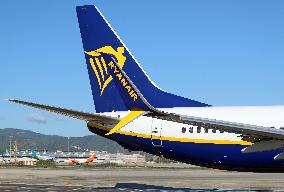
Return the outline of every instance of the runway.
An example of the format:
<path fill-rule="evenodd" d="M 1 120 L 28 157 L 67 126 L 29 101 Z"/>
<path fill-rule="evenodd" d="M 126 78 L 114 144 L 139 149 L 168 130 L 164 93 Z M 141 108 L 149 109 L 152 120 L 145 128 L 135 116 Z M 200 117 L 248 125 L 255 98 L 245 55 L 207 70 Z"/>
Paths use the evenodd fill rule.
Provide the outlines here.
<path fill-rule="evenodd" d="M 183 169 L 169 168 L 135 168 L 127 169 L 129 168 L 85 169 L 79 168 L 69 169 L 47 169 L 25 168 L 0 168 L 0 191 L 95 191 L 133 191 L 137 190 L 166 191 L 213 191 L 217 190 L 230 191 L 250 190 L 255 191 L 284 191 L 284 174 L 278 173 L 247 173 L 231 172 L 208 169 L 188 168 Z"/>

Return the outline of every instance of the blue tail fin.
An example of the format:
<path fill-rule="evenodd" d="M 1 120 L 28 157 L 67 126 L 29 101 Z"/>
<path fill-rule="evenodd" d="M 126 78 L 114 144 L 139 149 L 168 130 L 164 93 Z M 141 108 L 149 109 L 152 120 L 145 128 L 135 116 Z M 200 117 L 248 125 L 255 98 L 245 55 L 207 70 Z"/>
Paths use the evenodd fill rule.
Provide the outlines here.
<path fill-rule="evenodd" d="M 34 159 L 36 156 L 36 151 L 32 149 L 31 151 L 31 155 Z"/>
<path fill-rule="evenodd" d="M 106 61 L 102 55 L 107 54 L 115 58 L 120 67 L 126 72 L 129 77 L 141 92 L 143 92 L 143 95 L 151 105 L 157 108 L 186 107 L 198 107 L 209 106 L 206 104 L 188 99 L 165 92 L 156 87 L 145 73 L 124 44 L 106 20 L 95 6 L 90 5 L 86 6 L 77 6 L 77 14 L 84 50 L 92 91 L 95 106 L 97 112 L 124 111 L 127 109 L 111 76 L 106 66 Z"/>
<path fill-rule="evenodd" d="M 118 89 L 122 99 L 124 100 L 124 103 L 128 110 L 135 111 L 146 111 L 151 112 L 155 111 L 155 107 L 154 109 L 143 96 L 142 94 L 133 83 L 132 81 L 127 75 L 120 67 L 115 58 L 108 55 L 104 54 L 104 58 L 105 58 L 108 64 L 106 65 L 108 69 L 108 70 L 112 76 L 117 88 Z"/>

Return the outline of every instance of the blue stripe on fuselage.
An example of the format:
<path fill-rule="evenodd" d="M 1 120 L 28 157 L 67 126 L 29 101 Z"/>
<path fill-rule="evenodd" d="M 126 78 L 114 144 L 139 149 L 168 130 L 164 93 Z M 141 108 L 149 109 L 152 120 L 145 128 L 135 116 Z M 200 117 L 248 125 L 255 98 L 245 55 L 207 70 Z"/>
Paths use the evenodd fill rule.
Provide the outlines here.
<path fill-rule="evenodd" d="M 188 142 L 169 141 L 165 140 L 162 141 L 162 147 L 157 147 L 153 146 L 152 140 L 145 138 L 141 138 L 133 136 L 124 135 L 117 133 L 109 136 L 105 136 L 106 131 L 95 128 L 89 127 L 89 130 L 94 133 L 115 141 L 123 146 L 132 150 L 142 151 L 156 155 L 161 155 L 167 158 L 178 161 L 208 167 L 226 169 L 242 171 L 253 171 L 280 172 L 284 172 L 284 160 L 274 160 L 274 156 L 282 152 L 281 150 L 277 150 L 266 152 L 253 153 L 245 154 L 240 151 L 247 146 L 236 144 L 204 144 Z"/>

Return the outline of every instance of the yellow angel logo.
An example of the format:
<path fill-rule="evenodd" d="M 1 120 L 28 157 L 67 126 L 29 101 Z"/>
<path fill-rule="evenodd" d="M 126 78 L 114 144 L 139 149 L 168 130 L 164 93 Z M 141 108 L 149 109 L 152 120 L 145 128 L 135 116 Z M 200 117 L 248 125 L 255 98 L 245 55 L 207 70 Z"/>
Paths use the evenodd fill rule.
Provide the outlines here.
<path fill-rule="evenodd" d="M 105 54 L 109 54 L 115 57 L 120 67 L 123 68 L 124 64 L 125 64 L 126 58 L 123 54 L 124 54 L 124 47 L 119 47 L 115 50 L 113 47 L 109 46 L 105 46 L 100 48 L 93 51 L 88 51 L 90 52 L 85 51 L 85 55 L 86 54 L 90 56 L 89 61 L 94 72 L 96 76 L 100 89 L 100 97 L 103 94 L 105 89 L 112 80 L 113 78 L 109 73 L 107 67 L 107 65 L 104 58 L 103 58 L 101 53 Z"/>

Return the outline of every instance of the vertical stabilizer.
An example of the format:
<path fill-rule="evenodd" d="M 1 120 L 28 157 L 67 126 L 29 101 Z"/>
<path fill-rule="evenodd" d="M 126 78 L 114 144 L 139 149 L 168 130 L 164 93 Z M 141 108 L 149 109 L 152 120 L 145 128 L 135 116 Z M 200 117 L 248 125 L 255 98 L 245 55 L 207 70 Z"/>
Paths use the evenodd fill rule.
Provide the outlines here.
<path fill-rule="evenodd" d="M 89 76 L 95 106 L 97 112 L 123 111 L 127 110 L 114 82 L 112 77 L 106 67 L 107 63 L 103 55 L 106 54 L 115 58 L 118 64 L 127 74 L 132 80 L 137 87 L 145 95 L 143 95 L 152 106 L 156 108 L 185 107 L 196 107 L 209 106 L 203 103 L 177 96 L 163 91 L 156 87 L 142 69 L 139 64 L 112 28 L 104 17 L 95 6 L 91 5 L 86 6 L 81 6 L 77 7 L 77 14 L 85 55 Z"/>

